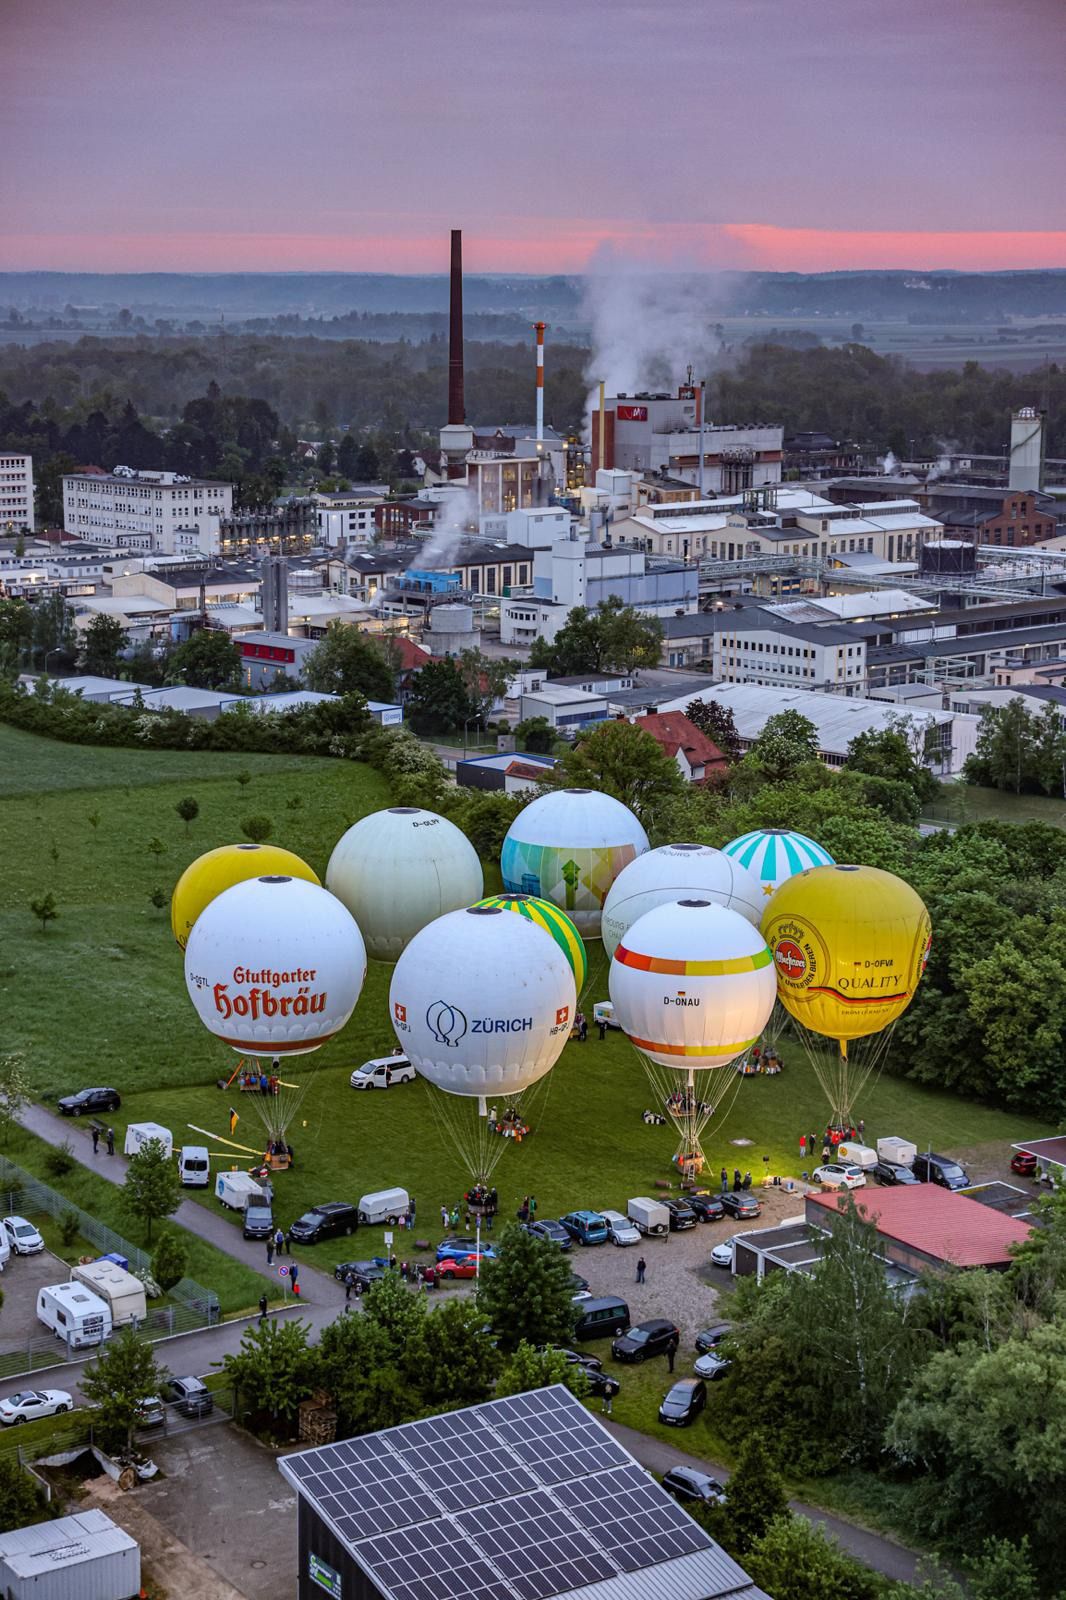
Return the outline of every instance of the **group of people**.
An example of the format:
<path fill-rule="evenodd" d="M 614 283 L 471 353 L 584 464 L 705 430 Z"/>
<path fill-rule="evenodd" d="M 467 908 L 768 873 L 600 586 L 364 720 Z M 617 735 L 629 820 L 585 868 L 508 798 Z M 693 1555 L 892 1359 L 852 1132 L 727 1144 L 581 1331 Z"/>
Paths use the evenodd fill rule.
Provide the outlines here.
<path fill-rule="evenodd" d="M 241 1067 L 238 1076 L 238 1085 L 240 1092 L 258 1092 L 263 1095 L 277 1095 L 280 1091 L 280 1079 L 276 1073 L 269 1074 L 249 1068 Z"/>
<path fill-rule="evenodd" d="M 519 1142 L 531 1132 L 530 1128 L 516 1105 L 506 1108 L 502 1118 L 497 1117 L 496 1106 L 489 1109 L 488 1120 L 489 1131 L 503 1136 L 512 1138 Z"/>
<path fill-rule="evenodd" d="M 732 1193 L 750 1190 L 752 1186 L 752 1176 L 749 1170 L 742 1177 L 739 1169 L 734 1169 L 732 1184 Z M 721 1192 L 726 1194 L 730 1189 L 730 1181 L 727 1169 L 723 1167 L 720 1174 Z"/>
<path fill-rule="evenodd" d="M 535 1196 L 525 1195 L 517 1213 L 518 1220 L 524 1225 L 536 1219 L 537 1201 Z"/>
<path fill-rule="evenodd" d="M 94 1123 L 91 1129 L 92 1143 L 94 1156 L 98 1153 L 101 1136 L 105 1138 L 107 1155 L 113 1156 L 115 1152 L 115 1137 L 113 1128 L 109 1126 L 103 1131 L 98 1124 Z"/>
<path fill-rule="evenodd" d="M 445 1232 L 457 1232 L 462 1214 L 464 1229 L 469 1234 L 479 1217 L 487 1231 L 492 1231 L 498 1208 L 498 1194 L 496 1189 L 477 1182 L 463 1197 L 464 1208 L 462 1213 L 458 1205 L 449 1209 L 446 1204 L 441 1206 L 441 1225 Z M 410 1214 L 413 1226 L 413 1208 Z"/>
<path fill-rule="evenodd" d="M 839 1146 L 846 1143 L 860 1143 L 864 1142 L 865 1126 L 864 1119 L 860 1118 L 856 1123 L 849 1125 L 828 1124 L 825 1130 L 821 1150 L 821 1159 L 824 1164 L 833 1159 Z M 799 1144 L 800 1159 L 814 1160 L 817 1152 L 817 1146 L 814 1133 L 800 1135 Z"/>
<path fill-rule="evenodd" d="M 770 1076 L 779 1074 L 782 1069 L 782 1061 L 775 1047 L 771 1046 L 764 1048 L 759 1045 L 754 1045 L 750 1056 L 741 1057 L 736 1069 L 743 1075 L 751 1075 L 764 1074 Z"/>

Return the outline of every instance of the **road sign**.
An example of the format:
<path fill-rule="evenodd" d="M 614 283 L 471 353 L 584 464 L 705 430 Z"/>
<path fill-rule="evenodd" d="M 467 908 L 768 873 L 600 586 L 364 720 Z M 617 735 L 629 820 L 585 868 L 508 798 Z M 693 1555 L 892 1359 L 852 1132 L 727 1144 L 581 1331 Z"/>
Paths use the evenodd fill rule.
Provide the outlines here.
<path fill-rule="evenodd" d="M 277 1271 L 279 1276 L 286 1277 L 289 1275 L 289 1267 L 286 1265 L 278 1265 Z"/>
<path fill-rule="evenodd" d="M 383 1241 L 385 1246 L 391 1247 L 393 1243 L 393 1235 L 392 1231 L 385 1230 L 383 1234 Z"/>

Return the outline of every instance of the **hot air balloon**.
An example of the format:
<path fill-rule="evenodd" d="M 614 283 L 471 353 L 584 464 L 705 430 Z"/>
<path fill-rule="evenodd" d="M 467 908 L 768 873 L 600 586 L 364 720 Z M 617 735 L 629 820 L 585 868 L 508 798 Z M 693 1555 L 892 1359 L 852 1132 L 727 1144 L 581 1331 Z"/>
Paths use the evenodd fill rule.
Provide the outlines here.
<path fill-rule="evenodd" d="M 484 892 L 483 872 L 477 853 L 464 834 L 450 821 L 430 811 L 410 806 L 379 811 L 360 820 L 345 832 L 333 850 L 326 872 L 326 886 L 355 916 L 372 957 L 393 962 L 417 933 L 437 917 L 475 902 Z"/>
<path fill-rule="evenodd" d="M 527 894 L 509 894 L 489 897 L 478 902 L 478 906 L 511 911 L 533 922 L 547 931 L 563 951 L 571 967 L 579 1001 L 583 991 L 587 974 L 587 957 L 582 939 L 571 919 L 551 902 Z"/>
<path fill-rule="evenodd" d="M 769 828 L 744 834 L 724 846 L 724 852 L 745 867 L 762 885 L 764 904 L 781 884 L 795 874 L 810 868 L 833 864 L 832 857 L 816 842 L 799 833 L 781 828 Z"/>
<path fill-rule="evenodd" d="M 182 874 L 173 892 L 171 906 L 172 931 L 180 947 L 185 949 L 191 929 L 204 908 L 222 892 L 240 882 L 268 874 L 285 875 L 319 885 L 320 879 L 299 856 L 276 845 L 243 843 L 219 847 L 200 856 Z"/>
<path fill-rule="evenodd" d="M 436 1099 L 445 1125 L 475 1183 L 484 1184 L 509 1142 L 502 1130 L 527 1126 L 529 1118 L 521 1096 L 549 1074 L 568 1038 L 576 1010 L 576 992 L 572 967 L 553 936 L 530 920 L 490 906 L 476 906 L 440 917 L 415 936 L 396 964 L 390 988 L 391 1021 L 399 1043 L 419 1073 L 440 1091 Z M 494 1124 L 490 1115 L 490 1103 L 498 1111 Z"/>
<path fill-rule="evenodd" d="M 760 884 L 745 868 L 722 851 L 701 844 L 679 843 L 652 849 L 625 867 L 610 887 L 603 906 L 601 930 L 605 953 L 610 958 L 631 925 L 647 912 L 660 905 L 682 899 L 705 899 L 737 911 L 757 928 L 762 916 L 764 903 Z"/>
<path fill-rule="evenodd" d="M 500 864 L 505 890 L 548 899 L 566 912 L 585 939 L 599 937 L 602 904 L 610 887 L 623 868 L 649 848 L 646 832 L 632 812 L 615 798 L 591 789 L 564 789 L 541 796 L 524 809 L 512 823 L 504 842 Z"/>
<path fill-rule="evenodd" d="M 887 1051 L 891 1027 L 910 1003 L 926 966 L 931 940 L 931 923 L 925 904 L 910 886 L 889 872 L 865 866 L 833 865 L 809 870 L 789 879 L 774 893 L 761 925 L 774 957 L 780 1000 L 795 1021 L 831 1107 L 831 1128 L 845 1129 L 852 1125 L 854 1100 Z"/>
<path fill-rule="evenodd" d="M 248 1096 L 266 1130 L 271 1147 L 284 1151 L 286 1134 L 313 1076 L 306 1072 L 281 1081 L 279 1058 L 315 1051 L 344 1026 L 357 1003 L 366 974 L 366 953 L 359 927 L 343 905 L 319 885 L 283 875 L 268 875 L 234 885 L 215 898 L 196 919 L 185 953 L 185 975 L 190 997 L 206 1029 L 243 1056 L 262 1059 L 256 1064 L 265 1073 L 265 1059 L 274 1061 L 275 1092 Z"/>
<path fill-rule="evenodd" d="M 610 973 L 610 996 L 616 1020 L 644 1060 L 651 1083 L 681 1137 L 677 1159 L 702 1164 L 701 1134 L 729 1087 L 740 1084 L 736 1075 L 718 1071 L 746 1053 L 759 1038 L 775 1003 L 776 985 L 771 954 L 757 928 L 737 912 L 706 900 L 690 899 L 660 905 L 634 922 L 615 951 Z"/>

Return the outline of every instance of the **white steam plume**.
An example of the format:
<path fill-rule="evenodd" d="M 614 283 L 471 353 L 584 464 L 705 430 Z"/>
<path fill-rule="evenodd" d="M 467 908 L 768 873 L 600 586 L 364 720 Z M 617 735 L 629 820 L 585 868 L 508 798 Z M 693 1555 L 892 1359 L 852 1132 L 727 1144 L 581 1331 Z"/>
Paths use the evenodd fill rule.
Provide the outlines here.
<path fill-rule="evenodd" d="M 434 569 L 445 568 L 452 564 L 454 553 L 464 535 L 478 529 L 479 509 L 477 497 L 472 491 L 464 488 L 447 494 L 431 533 L 410 562 L 408 567 Z"/>
<path fill-rule="evenodd" d="M 881 467 L 883 475 L 888 476 L 893 475 L 898 471 L 899 465 L 899 461 L 893 452 L 890 449 L 881 460 Z"/>

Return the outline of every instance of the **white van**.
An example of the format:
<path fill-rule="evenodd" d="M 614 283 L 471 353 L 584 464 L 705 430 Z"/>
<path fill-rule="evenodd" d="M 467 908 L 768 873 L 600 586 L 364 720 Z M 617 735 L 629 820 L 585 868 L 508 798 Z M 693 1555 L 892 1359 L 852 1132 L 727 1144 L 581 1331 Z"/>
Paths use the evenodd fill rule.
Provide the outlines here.
<path fill-rule="evenodd" d="M 0 1225 L 0 1272 L 2 1272 L 10 1258 L 11 1254 L 11 1245 L 6 1228 Z"/>
<path fill-rule="evenodd" d="M 110 1261 L 101 1260 L 72 1267 L 71 1281 L 80 1283 L 106 1303 L 110 1309 L 112 1326 L 117 1328 L 125 1325 L 144 1322 L 147 1312 L 145 1287 L 141 1281 L 131 1273 Z"/>
<path fill-rule="evenodd" d="M 614 1246 L 626 1246 L 640 1243 L 641 1235 L 634 1223 L 629 1218 L 614 1210 L 601 1210 L 600 1214 L 607 1224 L 610 1241 Z"/>
<path fill-rule="evenodd" d="M 102 1343 L 112 1332 L 111 1312 L 107 1303 L 81 1283 L 68 1282 L 40 1288 L 37 1301 L 37 1318 L 73 1349 Z"/>
<path fill-rule="evenodd" d="M 415 1070 L 407 1057 L 401 1053 L 369 1060 L 353 1072 L 350 1079 L 350 1086 L 355 1089 L 387 1088 L 395 1084 L 413 1081 L 416 1075 Z"/>
<path fill-rule="evenodd" d="M 409 1195 L 405 1189 L 397 1187 L 364 1195 L 359 1202 L 358 1211 L 360 1224 L 369 1225 L 386 1224 L 393 1227 L 406 1217 L 410 1207 Z"/>
<path fill-rule="evenodd" d="M 198 1146 L 185 1146 L 179 1151 L 178 1160 L 179 1182 L 186 1187 L 209 1187 L 211 1182 L 210 1160 L 207 1148 Z"/>
<path fill-rule="evenodd" d="M 138 1154 L 145 1144 L 153 1140 L 158 1141 L 163 1147 L 165 1153 L 168 1158 L 173 1154 L 173 1137 L 170 1130 L 154 1122 L 130 1123 L 126 1131 L 124 1143 L 124 1155 L 131 1156 Z"/>
<path fill-rule="evenodd" d="M 243 1212 L 249 1204 L 266 1204 L 266 1198 L 262 1186 L 248 1174 L 239 1171 L 227 1170 L 217 1174 L 215 1184 L 215 1195 L 224 1206 Z"/>

